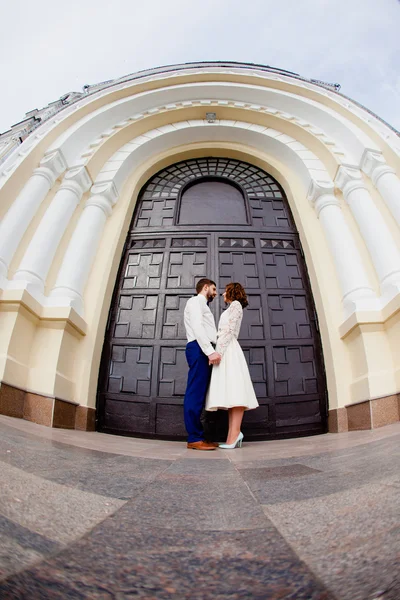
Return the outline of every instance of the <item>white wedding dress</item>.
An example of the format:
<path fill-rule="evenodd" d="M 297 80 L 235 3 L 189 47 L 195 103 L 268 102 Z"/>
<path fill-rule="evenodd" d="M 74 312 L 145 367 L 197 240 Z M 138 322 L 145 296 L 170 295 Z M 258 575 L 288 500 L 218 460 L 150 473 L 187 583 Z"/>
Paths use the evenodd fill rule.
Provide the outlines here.
<path fill-rule="evenodd" d="M 239 406 L 244 406 L 246 410 L 258 408 L 258 403 L 251 380 L 247 364 L 242 350 L 237 340 L 239 333 L 243 315 L 243 309 L 239 301 L 233 301 L 220 317 L 218 328 L 216 351 L 222 355 L 222 359 L 218 367 L 213 365 L 211 379 L 206 399 L 205 410 L 210 411 L 215 411 L 219 409 L 227 409 Z"/>

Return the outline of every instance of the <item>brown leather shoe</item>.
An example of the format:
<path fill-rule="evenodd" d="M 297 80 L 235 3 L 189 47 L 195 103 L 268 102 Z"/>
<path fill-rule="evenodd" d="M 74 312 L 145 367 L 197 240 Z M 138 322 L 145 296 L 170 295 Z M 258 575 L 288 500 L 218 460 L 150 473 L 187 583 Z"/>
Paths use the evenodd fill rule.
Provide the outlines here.
<path fill-rule="evenodd" d="M 205 451 L 209 451 L 217 449 L 215 448 L 217 447 L 213 445 L 204 441 L 196 441 L 198 442 L 187 443 L 187 448 L 190 449 Z"/>
<path fill-rule="evenodd" d="M 218 446 L 219 448 L 219 444 L 218 442 L 208 441 L 210 440 L 205 440 L 205 442 L 207 445 L 211 445 L 217 448 Z"/>

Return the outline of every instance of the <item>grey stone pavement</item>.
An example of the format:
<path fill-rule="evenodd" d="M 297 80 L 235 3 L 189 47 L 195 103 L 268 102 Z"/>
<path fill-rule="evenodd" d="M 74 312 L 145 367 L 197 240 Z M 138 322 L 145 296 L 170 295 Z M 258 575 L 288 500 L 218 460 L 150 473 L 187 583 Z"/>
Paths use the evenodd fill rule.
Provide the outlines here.
<path fill-rule="evenodd" d="M 188 451 L 183 443 L 125 438 L 95 433 L 51 429 L 9 417 L 0 417 L 0 599 L 162 599 L 219 600 L 231 599 L 400 600 L 400 423 L 375 430 L 284 440 L 243 444 L 242 450 L 205 452 Z"/>

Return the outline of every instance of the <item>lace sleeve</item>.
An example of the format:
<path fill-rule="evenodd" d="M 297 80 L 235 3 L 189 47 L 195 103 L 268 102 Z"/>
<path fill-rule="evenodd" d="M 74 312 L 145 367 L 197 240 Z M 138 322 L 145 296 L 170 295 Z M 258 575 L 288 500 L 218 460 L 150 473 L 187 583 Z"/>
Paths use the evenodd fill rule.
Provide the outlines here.
<path fill-rule="evenodd" d="M 234 301 L 229 308 L 229 316 L 228 320 L 224 325 L 222 329 L 218 333 L 218 338 L 216 347 L 216 351 L 222 355 L 225 353 L 226 349 L 233 338 L 238 336 L 240 328 L 243 313 L 243 309 L 241 305 L 238 301 Z"/>

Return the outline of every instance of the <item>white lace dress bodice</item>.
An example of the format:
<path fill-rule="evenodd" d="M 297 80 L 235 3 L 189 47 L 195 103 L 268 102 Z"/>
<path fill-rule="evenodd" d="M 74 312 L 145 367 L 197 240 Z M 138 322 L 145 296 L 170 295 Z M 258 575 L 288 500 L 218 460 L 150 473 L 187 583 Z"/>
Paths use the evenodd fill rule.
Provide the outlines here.
<path fill-rule="evenodd" d="M 223 312 L 220 318 L 218 327 L 216 351 L 223 355 L 225 352 L 232 339 L 238 339 L 243 315 L 243 309 L 241 305 L 237 300 L 231 303 L 228 309 Z"/>

